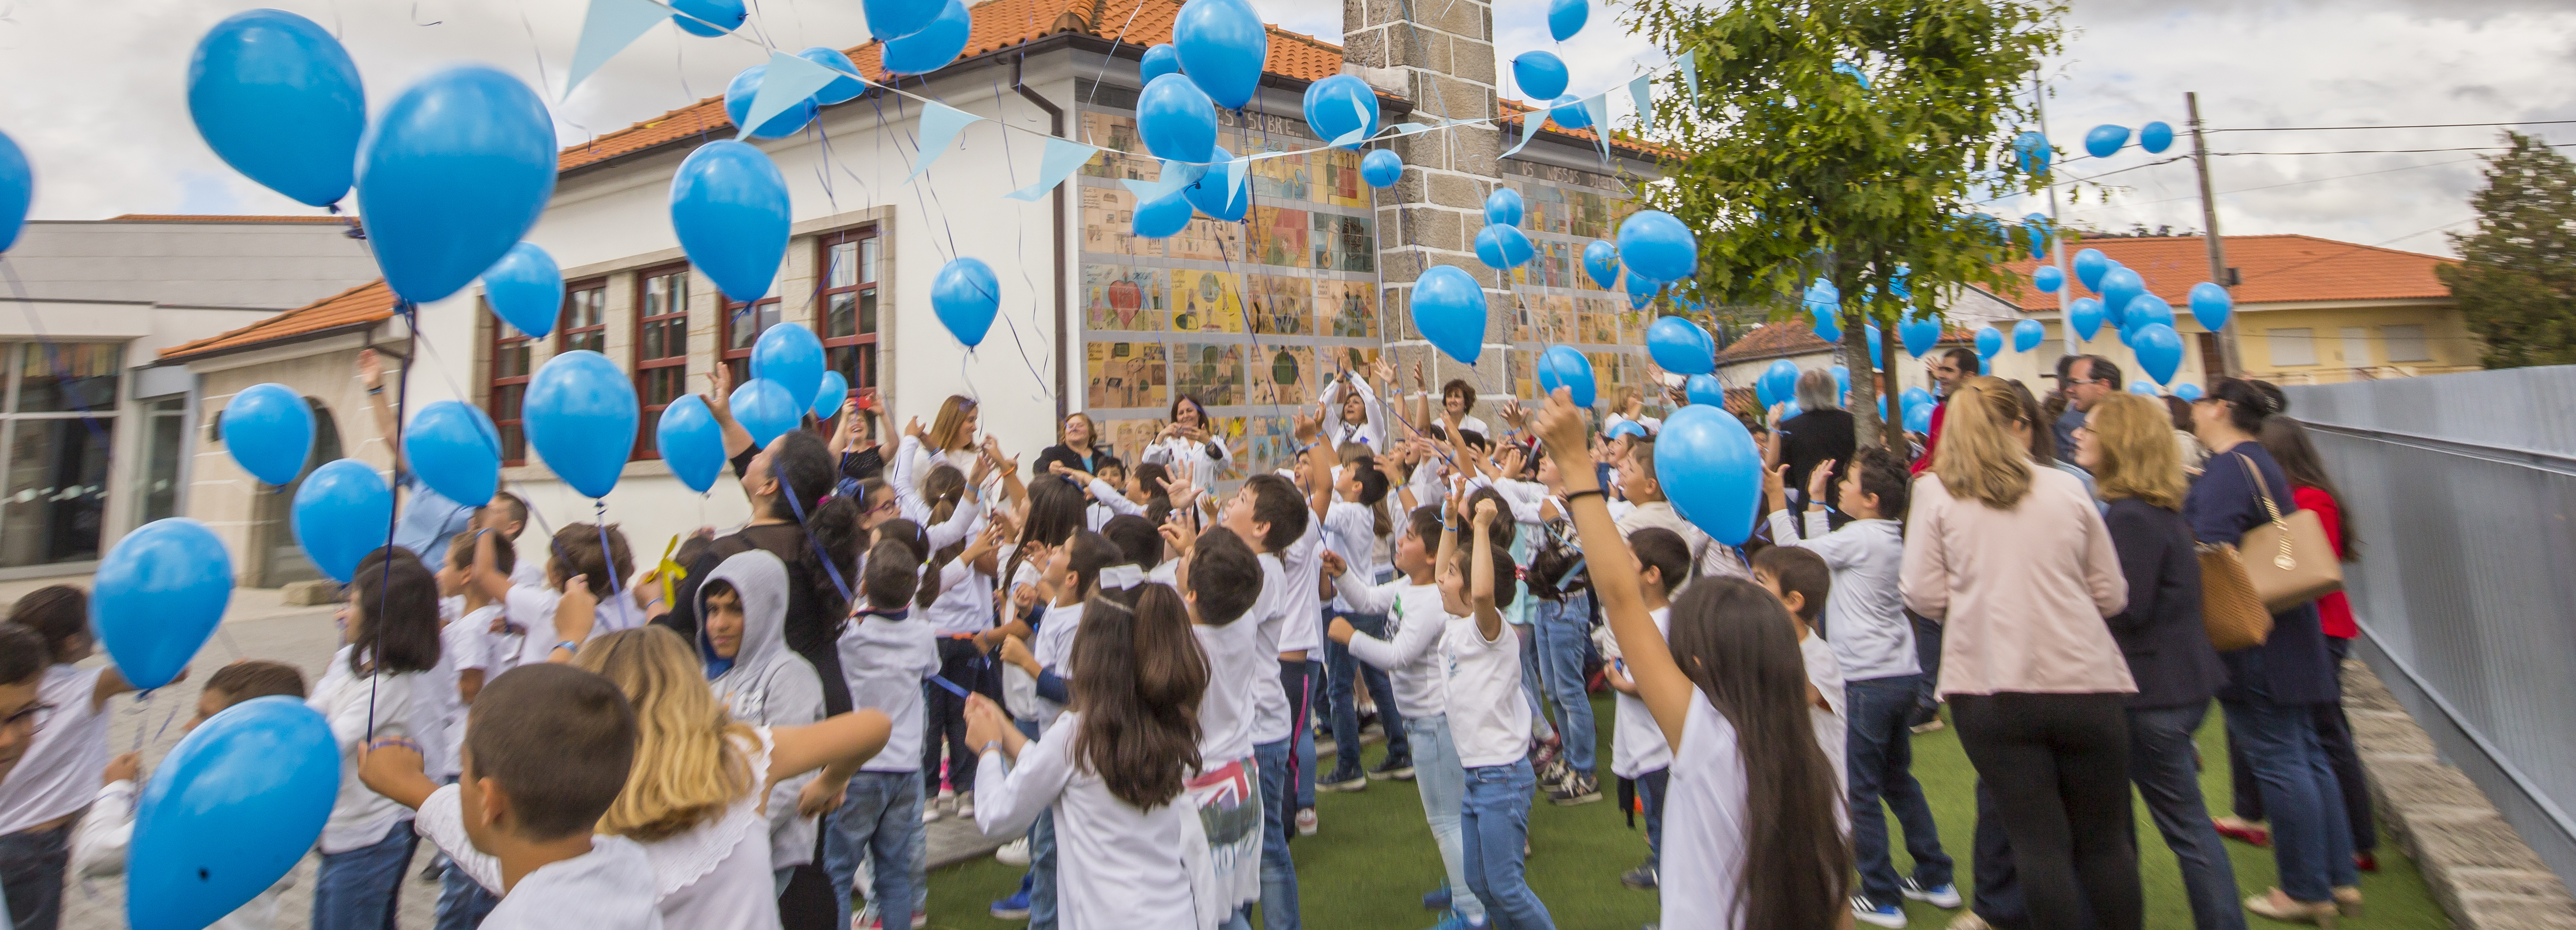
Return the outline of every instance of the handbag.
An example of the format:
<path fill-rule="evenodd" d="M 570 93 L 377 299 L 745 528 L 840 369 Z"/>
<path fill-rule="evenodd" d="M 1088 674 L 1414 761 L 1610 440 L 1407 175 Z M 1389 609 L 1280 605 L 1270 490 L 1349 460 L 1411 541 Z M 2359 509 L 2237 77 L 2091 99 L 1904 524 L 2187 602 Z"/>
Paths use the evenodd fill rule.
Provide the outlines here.
<path fill-rule="evenodd" d="M 2256 591 L 2236 547 L 2228 544 L 2200 544 L 2197 548 L 2202 584 L 2202 610 L 2205 632 L 2216 651 L 2227 652 L 2262 645 L 2267 640 L 2272 628 L 2272 615 Z"/>
<path fill-rule="evenodd" d="M 2264 607 L 2271 612 L 2285 611 L 2343 589 L 2342 571 L 2316 513 L 2302 510 L 2283 517 L 2268 492 L 2268 485 L 2249 457 L 2238 456 L 2251 477 L 2270 521 L 2245 532 L 2238 553 L 2245 574 Z"/>

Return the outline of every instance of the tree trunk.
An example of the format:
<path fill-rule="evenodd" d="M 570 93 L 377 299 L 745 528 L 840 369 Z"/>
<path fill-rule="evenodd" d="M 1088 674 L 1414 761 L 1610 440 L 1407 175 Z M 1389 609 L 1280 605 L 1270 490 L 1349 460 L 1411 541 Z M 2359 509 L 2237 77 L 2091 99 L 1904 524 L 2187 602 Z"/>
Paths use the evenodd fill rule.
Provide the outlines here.
<path fill-rule="evenodd" d="M 1901 341 L 1897 320 L 1882 321 L 1881 357 L 1882 395 L 1888 397 L 1889 412 L 1897 424 L 1897 428 L 1884 431 L 1885 447 L 1903 462 L 1911 450 L 1902 425 L 1904 416 L 1896 376 Z M 1903 310 L 1900 306 L 1897 319 L 1903 319 Z"/>
<path fill-rule="evenodd" d="M 1877 382 L 1872 374 L 1865 327 L 1871 322 L 1864 311 L 1852 310 L 1843 313 L 1842 341 L 1840 355 L 1852 373 L 1848 396 L 1845 400 L 1846 410 L 1854 416 L 1857 446 L 1865 446 L 1882 442 L 1882 435 L 1896 432 L 1883 429 L 1876 399 L 1879 395 Z"/>

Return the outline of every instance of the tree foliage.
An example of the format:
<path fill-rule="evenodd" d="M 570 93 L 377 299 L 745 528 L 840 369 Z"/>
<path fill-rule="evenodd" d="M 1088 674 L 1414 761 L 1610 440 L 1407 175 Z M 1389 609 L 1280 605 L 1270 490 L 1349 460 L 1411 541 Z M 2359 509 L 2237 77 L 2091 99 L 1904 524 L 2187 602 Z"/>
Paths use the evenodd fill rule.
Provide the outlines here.
<path fill-rule="evenodd" d="M 1699 236 L 1700 268 L 1693 286 L 1710 303 L 1781 303 L 1818 276 L 1838 287 L 1847 358 L 1865 358 L 1864 320 L 1885 330 L 1879 366 L 1893 371 L 1901 304 L 1937 314 L 1936 300 L 1966 284 L 2005 285 L 2011 276 L 2001 266 L 2022 243 L 2020 234 L 1978 211 L 1980 203 L 2047 184 L 2044 166 L 2024 166 L 2011 145 L 2015 135 L 2036 121 L 2027 78 L 2061 46 L 2063 5 L 2029 0 L 1742 0 L 1707 7 L 1688 0 L 1628 0 L 1629 22 L 1677 57 L 1697 49 L 1700 92 L 1695 98 L 1678 76 L 1655 109 L 1654 134 L 1675 152 L 1662 166 L 1669 182 L 1647 188 L 1648 204 L 1681 217 Z M 1865 442 L 1877 440 L 1876 379 L 1855 376 L 1849 401 Z M 1891 279 L 1900 273 L 1906 297 L 1894 300 Z"/>
<path fill-rule="evenodd" d="M 2507 131 L 2508 152 L 2488 159 L 2487 186 L 2471 198 L 2479 215 L 2475 231 L 2450 236 L 2463 261 L 2437 269 L 2437 275 L 2451 290 L 2471 330 L 2485 342 L 2481 363 L 2490 368 L 2576 363 L 2576 164 L 2536 138 Z"/>

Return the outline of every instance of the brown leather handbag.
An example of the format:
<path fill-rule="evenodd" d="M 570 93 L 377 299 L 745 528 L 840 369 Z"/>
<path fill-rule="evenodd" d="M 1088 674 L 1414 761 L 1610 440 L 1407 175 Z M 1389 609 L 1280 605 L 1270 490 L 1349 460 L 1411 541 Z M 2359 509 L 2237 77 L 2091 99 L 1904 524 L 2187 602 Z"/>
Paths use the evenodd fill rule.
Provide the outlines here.
<path fill-rule="evenodd" d="M 2223 652 L 2260 646 L 2267 640 L 2272 627 L 2272 616 L 2255 590 L 2237 548 L 2227 544 L 2200 544 L 2197 549 L 2203 587 L 2202 610 L 2205 629 L 2214 648 Z"/>
<path fill-rule="evenodd" d="M 2268 486 L 2249 458 L 2238 456 L 2255 484 L 2270 521 L 2245 532 L 2239 550 L 2248 579 L 2267 610 L 2274 612 L 2286 611 L 2343 588 L 2341 568 L 2316 512 L 2303 510 L 2283 516 L 2268 492 Z"/>

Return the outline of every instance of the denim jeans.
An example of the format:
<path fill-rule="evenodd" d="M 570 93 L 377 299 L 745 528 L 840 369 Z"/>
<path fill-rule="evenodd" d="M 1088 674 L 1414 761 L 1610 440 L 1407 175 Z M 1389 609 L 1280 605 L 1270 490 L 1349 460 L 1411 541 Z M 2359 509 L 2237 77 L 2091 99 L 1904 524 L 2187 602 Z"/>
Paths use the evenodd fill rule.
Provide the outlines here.
<path fill-rule="evenodd" d="M 861 772 L 849 779 L 843 804 L 827 821 L 824 839 L 824 862 L 841 915 L 836 927 L 850 926 L 850 902 L 858 866 L 864 857 L 874 856 L 873 883 L 866 896 L 889 921 L 900 908 L 884 907 L 885 902 L 901 901 L 918 910 L 927 889 L 922 885 L 926 846 L 921 815 L 923 783 L 916 772 Z"/>
<path fill-rule="evenodd" d="M 1263 808 L 1263 839 L 1261 861 L 1261 907 L 1264 930 L 1297 930 L 1301 927 L 1295 867 L 1287 845 L 1294 800 L 1288 796 L 1291 780 L 1287 767 L 1294 738 L 1255 745 L 1255 758 L 1259 770 Z"/>
<path fill-rule="evenodd" d="M 2367 779 L 2360 763 L 2346 712 L 2339 698 L 2335 703 L 2310 705 L 2319 740 L 2334 769 L 2343 800 L 2356 853 L 2374 852 L 2379 840 Z M 2242 749 L 2231 735 L 2227 742 L 2233 778 L 2233 807 L 2238 818 L 2259 822 L 2266 820 L 2258 786 L 2251 767 L 2244 763 Z M 2328 651 L 2338 670 L 2338 696 L 2340 692 L 2340 669 L 2353 641 L 2329 636 L 2326 640 Z"/>
<path fill-rule="evenodd" d="M 1337 746 L 1336 763 L 1328 782 L 1342 782 L 1363 776 L 1360 729 L 1355 687 L 1359 680 L 1365 680 L 1376 707 L 1386 740 L 1388 761 L 1411 759 L 1407 727 L 1394 699 L 1390 678 L 1385 671 L 1356 660 L 1346 645 L 1328 640 L 1324 647 L 1330 725 Z M 1324 621 L 1328 629 L 1333 617 L 1345 619 L 1359 632 L 1381 640 L 1385 638 L 1386 615 L 1335 612 L 1327 606 Z"/>
<path fill-rule="evenodd" d="M 1557 708 L 1557 728 L 1563 739 L 1565 760 L 1572 769 L 1589 777 L 1595 773 L 1595 723 L 1583 673 L 1586 651 L 1590 644 L 1590 593 L 1574 591 L 1560 601 L 1539 600 L 1533 604 L 1534 622 L 1530 628 L 1536 635 L 1535 649 L 1539 659 L 1540 693 Z"/>
<path fill-rule="evenodd" d="M 1660 873 L 1660 846 L 1665 798 L 1668 794 L 1669 768 L 1659 768 L 1639 775 L 1635 780 L 1638 798 L 1643 808 L 1649 851 L 1645 866 Z"/>
<path fill-rule="evenodd" d="M 2310 705 L 2285 705 L 2258 700 L 2223 702 L 2228 730 L 2241 745 L 2247 765 L 2253 770 L 2269 820 L 2281 890 L 2303 903 L 2331 900 L 2331 887 L 2353 885 L 2357 880 L 2350 821 L 2346 815 L 2341 790 L 2316 729 Z"/>
<path fill-rule="evenodd" d="M 2206 716 L 2207 703 L 2186 706 L 2129 709 L 2130 775 L 2153 820 L 2178 862 L 2197 930 L 2242 930 L 2247 926 L 2232 864 L 2204 804 L 2194 753 L 2194 734 Z"/>
<path fill-rule="evenodd" d="M 53 930 L 59 925 L 70 854 L 69 839 L 76 823 L 47 830 L 26 830 L 0 837 L 0 895 L 8 910 L 7 921 L 20 930 Z"/>
<path fill-rule="evenodd" d="M 1903 906 L 1898 876 L 1892 861 L 1882 800 L 1895 814 L 1914 864 L 1912 876 L 1924 888 L 1936 888 L 1953 882 L 1953 862 L 1940 845 L 1937 826 L 1921 787 L 1911 771 L 1911 736 L 1906 721 L 1917 705 L 1921 674 L 1908 674 L 1847 682 L 1847 772 L 1854 855 L 1861 881 L 1857 892 L 1875 905 Z"/>
<path fill-rule="evenodd" d="M 1533 627 L 1516 623 L 1508 623 L 1506 627 L 1516 635 L 1521 664 L 1522 692 L 1531 710 L 1532 738 L 1545 742 L 1558 734 L 1546 714 L 1544 702 L 1540 699 L 1540 665 L 1537 636 Z M 1509 620 L 1513 615 L 1506 613 Z"/>
<path fill-rule="evenodd" d="M 1461 811 L 1462 852 L 1470 890 L 1485 904 L 1490 927 L 1500 930 L 1555 930 L 1548 909 L 1528 885 L 1524 868 L 1524 849 L 1528 833 L 1528 815 L 1536 780 L 1531 764 L 1523 758 L 1510 764 L 1466 769 L 1466 792 Z"/>
<path fill-rule="evenodd" d="M 1906 615 L 1914 632 L 1919 665 L 1922 677 L 1918 685 L 1916 706 L 1908 721 L 1909 725 L 1921 725 L 1937 718 L 1941 702 L 1935 690 L 1941 664 L 1943 625 L 1921 617 L 1908 610 Z"/>
<path fill-rule="evenodd" d="M 1487 914 L 1481 902 L 1470 889 L 1463 859 L 1460 821 L 1465 788 L 1465 774 L 1444 714 L 1404 720 L 1414 755 L 1415 785 L 1445 868 L 1451 892 L 1451 908 L 1470 923 L 1481 923 Z"/>
<path fill-rule="evenodd" d="M 396 930 L 401 886 L 416 846 L 411 820 L 396 821 L 385 837 L 374 845 L 321 856 L 314 892 L 312 930 Z"/>
<path fill-rule="evenodd" d="M 435 908 L 435 930 L 476 930 L 500 901 L 477 882 L 464 874 L 462 869 L 451 866 L 443 873 L 441 892 Z"/>

